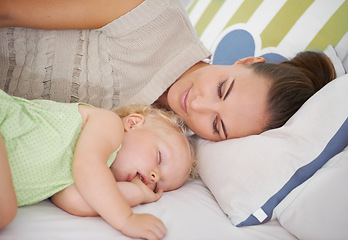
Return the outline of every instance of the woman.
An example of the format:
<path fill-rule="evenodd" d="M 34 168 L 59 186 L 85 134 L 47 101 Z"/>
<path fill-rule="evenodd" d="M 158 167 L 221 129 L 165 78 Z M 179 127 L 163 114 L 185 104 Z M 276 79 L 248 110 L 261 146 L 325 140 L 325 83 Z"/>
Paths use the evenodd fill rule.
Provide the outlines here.
<path fill-rule="evenodd" d="M 211 55 L 197 37 L 179 0 L 137 0 L 127 1 L 119 0 L 31 1 L 23 0 L 13 1 L 2 0 L 0 14 L 0 27 L 23 27 L 27 28 L 0 28 L 0 38 L 8 41 L 0 41 L 0 80 L 0 88 L 12 95 L 33 99 L 41 98 L 64 102 L 74 102 L 79 101 L 109 109 L 124 105 L 138 103 L 151 104 L 156 102 L 171 109 L 181 116 L 190 129 L 198 135 L 209 140 L 217 141 L 257 134 L 269 128 L 275 109 L 269 110 L 269 97 L 272 83 L 262 76 L 245 67 L 253 63 L 264 62 L 263 58 L 251 58 L 242 59 L 232 66 L 214 66 L 202 61 Z M 302 102 L 288 112 L 287 119 L 304 103 Z M 39 29 L 55 29 L 61 31 L 48 31 Z"/>

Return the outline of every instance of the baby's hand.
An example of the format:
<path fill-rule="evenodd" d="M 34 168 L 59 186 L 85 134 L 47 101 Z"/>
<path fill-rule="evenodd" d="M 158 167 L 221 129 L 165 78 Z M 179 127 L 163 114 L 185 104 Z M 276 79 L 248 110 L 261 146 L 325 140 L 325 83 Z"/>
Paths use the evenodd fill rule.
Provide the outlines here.
<path fill-rule="evenodd" d="M 157 201 L 162 195 L 163 194 L 163 190 L 162 189 L 158 189 L 157 192 L 155 192 L 146 185 L 137 177 L 131 181 L 131 182 L 138 186 L 140 191 L 142 192 L 142 199 L 141 203 L 149 203 Z"/>
<path fill-rule="evenodd" d="M 167 232 L 167 230 L 165 226 L 161 220 L 149 214 L 132 214 L 127 220 L 127 221 L 120 230 L 124 235 L 134 238 L 143 238 L 147 239 L 152 240 L 162 239 Z"/>

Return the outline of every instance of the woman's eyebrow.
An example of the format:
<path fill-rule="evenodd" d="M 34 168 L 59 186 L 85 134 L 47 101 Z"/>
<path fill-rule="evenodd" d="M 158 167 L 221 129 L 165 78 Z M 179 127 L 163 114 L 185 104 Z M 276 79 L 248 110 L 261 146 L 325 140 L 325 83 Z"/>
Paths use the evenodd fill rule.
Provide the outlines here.
<path fill-rule="evenodd" d="M 225 95 L 223 99 L 224 100 L 227 98 L 231 91 L 233 87 L 234 83 L 234 78 L 231 82 L 229 87 L 228 90 L 227 90 Z"/>

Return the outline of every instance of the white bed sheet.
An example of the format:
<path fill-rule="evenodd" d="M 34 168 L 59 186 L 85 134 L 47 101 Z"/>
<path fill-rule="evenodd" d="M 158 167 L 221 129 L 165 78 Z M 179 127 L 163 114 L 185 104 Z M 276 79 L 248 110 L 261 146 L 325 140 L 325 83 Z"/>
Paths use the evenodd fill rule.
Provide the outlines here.
<path fill-rule="evenodd" d="M 282 228 L 277 220 L 269 222 L 263 225 L 238 228 L 232 225 L 230 221 L 220 208 L 214 198 L 204 184 L 199 179 L 192 182 L 185 183 L 183 187 L 175 191 L 165 193 L 161 199 L 154 203 L 142 205 L 133 208 L 134 212 L 139 213 L 151 213 L 163 220 L 169 231 L 163 240 L 215 240 L 234 239 L 243 240 L 258 239 L 277 240 L 281 239 L 288 240 L 297 239 L 293 235 L 283 228 Z M 18 209 L 17 215 L 14 221 L 4 229 L 0 231 L 0 240 L 32 240 L 49 239 L 54 240 L 59 239 L 82 239 L 86 240 L 93 239 L 112 240 L 129 239 L 110 226 L 99 217 L 91 217 L 86 218 L 73 216 L 61 210 L 53 205 L 48 199 L 35 205 L 22 207 Z"/>

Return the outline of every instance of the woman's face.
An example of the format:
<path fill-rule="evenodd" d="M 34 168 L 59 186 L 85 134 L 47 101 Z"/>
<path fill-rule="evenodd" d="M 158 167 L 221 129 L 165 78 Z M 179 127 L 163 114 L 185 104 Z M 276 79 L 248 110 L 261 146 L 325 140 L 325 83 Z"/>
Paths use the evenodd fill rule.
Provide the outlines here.
<path fill-rule="evenodd" d="M 267 98 L 270 86 L 270 81 L 262 76 L 256 74 L 243 63 L 237 63 L 231 66 L 209 65 L 187 74 L 181 78 L 169 89 L 167 98 L 170 108 L 182 117 L 187 125 L 193 132 L 202 137 L 209 140 L 218 141 L 261 133 L 268 121 L 267 104 Z"/>

